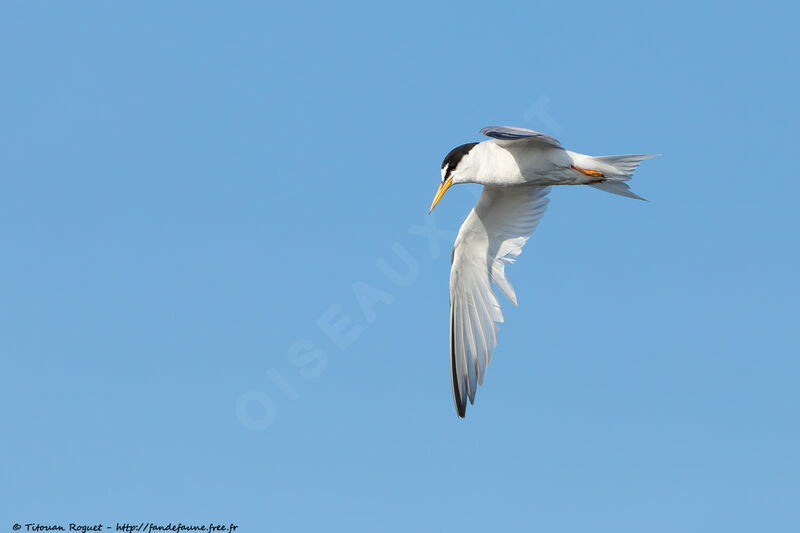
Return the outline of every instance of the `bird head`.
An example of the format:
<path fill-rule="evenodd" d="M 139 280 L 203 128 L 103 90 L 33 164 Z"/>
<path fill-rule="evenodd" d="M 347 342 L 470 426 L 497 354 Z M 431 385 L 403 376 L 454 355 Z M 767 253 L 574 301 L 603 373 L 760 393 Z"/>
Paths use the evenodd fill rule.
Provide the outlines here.
<path fill-rule="evenodd" d="M 445 158 L 442 164 L 441 171 L 441 182 L 432 203 L 429 212 L 430 213 L 441 199 L 448 188 L 454 184 L 464 182 L 469 177 L 466 173 L 467 162 L 468 158 L 465 158 L 473 147 L 479 143 L 468 143 L 457 147 L 450 151 Z"/>

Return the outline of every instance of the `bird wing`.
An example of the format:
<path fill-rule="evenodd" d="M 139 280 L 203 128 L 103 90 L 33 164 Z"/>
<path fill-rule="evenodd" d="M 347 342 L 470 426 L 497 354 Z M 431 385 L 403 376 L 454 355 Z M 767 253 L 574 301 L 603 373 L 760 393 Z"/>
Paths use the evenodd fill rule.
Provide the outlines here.
<path fill-rule="evenodd" d="M 450 358 L 453 395 L 458 415 L 464 418 L 467 398 L 473 403 L 477 385 L 482 383 L 497 340 L 497 322 L 503 322 L 502 310 L 491 285 L 492 281 L 513 304 L 517 303 L 514 291 L 505 275 L 504 267 L 518 256 L 542 217 L 549 201 L 546 197 L 550 187 L 519 186 L 502 188 L 485 187 L 477 203 L 461 226 L 454 245 L 450 278 Z"/>
<path fill-rule="evenodd" d="M 527 129 L 507 126 L 490 126 L 479 130 L 484 135 L 502 141 L 517 141 L 522 140 L 529 142 L 538 143 L 557 148 L 563 148 L 559 141 L 553 137 L 542 133 Z"/>

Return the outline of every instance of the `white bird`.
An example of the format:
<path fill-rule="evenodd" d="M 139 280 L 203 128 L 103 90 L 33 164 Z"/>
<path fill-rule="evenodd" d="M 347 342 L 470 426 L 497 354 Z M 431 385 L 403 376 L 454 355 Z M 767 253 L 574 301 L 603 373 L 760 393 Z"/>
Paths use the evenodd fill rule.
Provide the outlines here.
<path fill-rule="evenodd" d="M 641 161 L 657 154 L 606 156 L 591 156 L 566 150 L 555 138 L 535 131 L 512 127 L 487 127 L 480 131 L 491 139 L 482 142 L 464 144 L 453 149 L 444 159 L 441 169 L 441 182 L 431 205 L 431 212 L 451 185 L 463 183 L 477 183 L 484 186 L 481 196 L 459 230 L 452 253 L 450 279 L 450 361 L 453 397 L 458 416 L 465 417 L 467 397 L 473 404 L 477 386 L 483 383 L 486 371 L 497 342 L 497 323 L 504 321 L 501 308 L 492 288 L 493 282 L 516 307 L 516 295 L 505 274 L 505 264 L 513 262 L 537 226 L 549 202 L 546 197 L 552 185 L 588 185 L 612 193 L 632 198 L 643 199 L 632 192 L 626 184 Z"/>

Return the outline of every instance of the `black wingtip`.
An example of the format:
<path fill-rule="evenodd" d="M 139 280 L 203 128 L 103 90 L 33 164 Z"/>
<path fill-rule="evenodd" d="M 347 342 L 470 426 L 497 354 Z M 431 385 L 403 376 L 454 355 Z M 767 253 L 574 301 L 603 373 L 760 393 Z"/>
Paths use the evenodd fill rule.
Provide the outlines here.
<path fill-rule="evenodd" d="M 454 324 L 453 307 L 451 303 L 450 316 L 450 357 L 451 381 L 453 397 L 458 417 L 465 418 L 466 406 L 466 401 L 461 392 L 456 368 L 455 351 Z"/>
<path fill-rule="evenodd" d="M 451 374 L 453 397 L 457 413 L 460 418 L 465 418 L 466 406 L 466 398 L 463 397 L 458 383 L 455 360 L 453 358 L 453 351 L 451 351 Z"/>
<path fill-rule="evenodd" d="M 456 388 L 455 381 L 454 383 L 454 387 L 453 391 L 454 395 L 454 403 L 456 408 L 457 414 L 459 418 L 465 418 L 466 407 L 466 403 L 459 393 Z"/>

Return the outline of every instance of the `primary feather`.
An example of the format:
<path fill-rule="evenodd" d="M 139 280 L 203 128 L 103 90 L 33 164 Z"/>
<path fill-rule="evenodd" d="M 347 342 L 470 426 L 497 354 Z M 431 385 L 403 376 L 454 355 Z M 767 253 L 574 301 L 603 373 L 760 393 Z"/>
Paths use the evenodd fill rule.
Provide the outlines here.
<path fill-rule="evenodd" d="M 504 189 L 491 187 L 485 187 L 477 203 L 461 227 L 455 242 L 450 279 L 451 332 L 450 343 L 452 385 L 455 405 L 459 416 L 464 417 L 467 397 L 473 403 L 478 383 L 482 384 L 490 360 L 497 343 L 497 322 L 503 322 L 502 310 L 492 287 L 492 281 L 515 306 L 516 295 L 505 273 L 505 265 L 514 261 L 535 229 L 547 206 L 549 187 L 525 186 Z"/>

